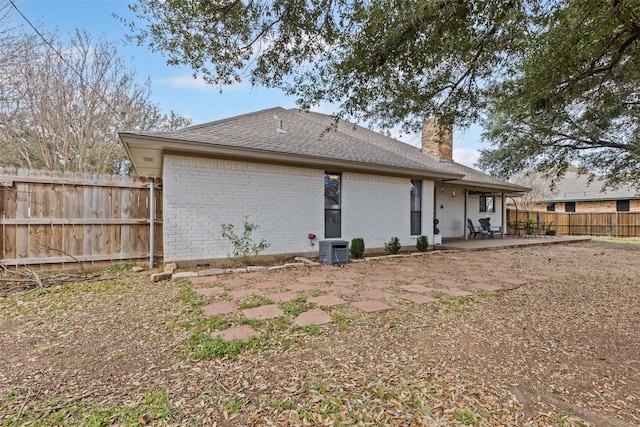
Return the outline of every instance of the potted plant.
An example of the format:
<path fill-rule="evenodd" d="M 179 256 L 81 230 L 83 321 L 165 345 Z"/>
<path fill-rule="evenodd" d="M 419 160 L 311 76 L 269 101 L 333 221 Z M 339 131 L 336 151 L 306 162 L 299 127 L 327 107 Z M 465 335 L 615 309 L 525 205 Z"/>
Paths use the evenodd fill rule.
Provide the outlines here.
<path fill-rule="evenodd" d="M 433 227 L 434 235 L 434 245 L 441 245 L 442 243 L 442 236 L 440 235 L 440 231 L 438 227 L 436 226 L 439 224 L 439 220 L 435 217 L 433 221 L 434 225 L 434 229 Z"/>

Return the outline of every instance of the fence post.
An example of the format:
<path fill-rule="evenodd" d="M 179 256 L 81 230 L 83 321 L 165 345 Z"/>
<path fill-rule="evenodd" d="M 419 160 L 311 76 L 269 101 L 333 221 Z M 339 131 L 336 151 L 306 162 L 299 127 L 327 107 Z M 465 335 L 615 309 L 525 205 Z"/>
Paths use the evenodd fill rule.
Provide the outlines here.
<path fill-rule="evenodd" d="M 570 211 L 569 216 L 569 234 L 571 237 L 572 233 L 572 214 Z"/>
<path fill-rule="evenodd" d="M 619 226 L 618 211 L 616 211 L 615 216 L 615 235 L 617 239 L 619 236 L 619 229 L 618 231 Z"/>

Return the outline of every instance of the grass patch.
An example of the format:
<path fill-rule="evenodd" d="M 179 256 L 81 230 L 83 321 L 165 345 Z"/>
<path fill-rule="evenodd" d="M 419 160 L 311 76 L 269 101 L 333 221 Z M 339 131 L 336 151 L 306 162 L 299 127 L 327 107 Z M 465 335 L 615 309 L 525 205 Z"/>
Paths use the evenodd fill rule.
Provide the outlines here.
<path fill-rule="evenodd" d="M 154 422 L 168 419 L 171 414 L 171 407 L 167 391 L 163 389 L 148 390 L 146 396 L 137 404 L 129 405 L 116 403 L 107 406 L 99 405 L 94 402 L 69 401 L 65 402 L 58 398 L 54 398 L 23 411 L 17 420 L 17 413 L 11 418 L 5 419 L 3 425 L 59 426 L 64 425 L 75 425 L 92 426 L 115 425 L 140 426 L 146 424 L 157 424 Z M 0 408 L 4 411 L 10 409 L 8 405 L 15 406 L 17 403 L 14 396 L 14 401 L 3 400 L 0 404 Z"/>
<path fill-rule="evenodd" d="M 249 349 L 262 348 L 265 344 L 264 340 L 259 337 L 252 337 L 242 340 L 237 340 L 225 341 L 220 337 L 211 337 L 208 333 L 198 332 L 191 335 L 185 342 L 184 349 L 192 360 L 212 360 L 224 357 L 228 357 L 234 359 L 242 352 Z"/>
<path fill-rule="evenodd" d="M 298 297 L 289 301 L 278 304 L 282 311 L 291 316 L 295 317 L 302 313 L 311 309 L 315 307 L 315 304 L 308 302 L 305 297 Z"/>
<path fill-rule="evenodd" d="M 640 245 L 640 238 L 636 237 L 623 238 L 611 237 L 593 237 L 591 241 L 602 242 L 615 243 L 635 245 Z"/>
<path fill-rule="evenodd" d="M 238 309 L 240 310 L 258 307 L 261 306 L 273 304 L 274 302 L 268 298 L 264 296 L 260 295 L 251 295 L 246 297 L 242 302 L 238 304 Z"/>
<path fill-rule="evenodd" d="M 480 417 L 474 412 L 470 410 L 465 408 L 455 409 L 455 419 L 465 425 L 478 425 Z"/>
<path fill-rule="evenodd" d="M 137 263 L 133 262 L 129 262 L 131 263 L 127 263 L 112 265 L 107 267 L 104 271 L 107 273 L 122 273 L 132 271 L 133 267 L 137 266 Z"/>

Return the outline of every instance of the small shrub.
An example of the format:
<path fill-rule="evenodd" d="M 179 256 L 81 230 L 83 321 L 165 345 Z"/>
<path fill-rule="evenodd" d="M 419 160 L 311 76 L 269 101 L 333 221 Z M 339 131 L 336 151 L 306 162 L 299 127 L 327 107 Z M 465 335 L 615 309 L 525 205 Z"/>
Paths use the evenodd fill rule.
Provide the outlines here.
<path fill-rule="evenodd" d="M 385 243 L 385 250 L 391 254 L 398 254 L 401 248 L 401 245 L 398 237 L 392 237 L 389 242 Z"/>
<path fill-rule="evenodd" d="M 353 257 L 356 258 L 362 258 L 363 255 L 365 250 L 365 246 L 364 239 L 362 238 L 353 238 L 351 242 L 350 252 Z"/>
<path fill-rule="evenodd" d="M 248 222 L 248 216 L 245 216 L 243 222 L 243 232 L 240 236 L 235 232 L 233 224 L 221 224 L 222 236 L 228 239 L 234 248 L 233 253 L 228 255 L 235 258 L 240 257 L 245 261 L 251 256 L 256 256 L 271 245 L 263 238 L 258 244 L 254 243 L 251 236 L 253 232 L 259 228 L 259 225 Z"/>
<path fill-rule="evenodd" d="M 420 236 L 419 236 L 416 243 L 416 247 L 418 251 L 424 252 L 428 250 L 428 240 L 427 236 L 422 235 Z"/>
<path fill-rule="evenodd" d="M 556 234 L 556 230 L 555 230 L 550 229 L 546 231 L 545 234 L 549 236 L 555 236 Z"/>

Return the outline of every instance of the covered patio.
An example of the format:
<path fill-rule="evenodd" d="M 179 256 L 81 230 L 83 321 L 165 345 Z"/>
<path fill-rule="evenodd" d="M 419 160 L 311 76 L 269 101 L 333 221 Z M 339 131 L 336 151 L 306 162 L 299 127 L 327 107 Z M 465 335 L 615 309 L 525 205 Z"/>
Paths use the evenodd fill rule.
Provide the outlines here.
<path fill-rule="evenodd" d="M 532 238 L 525 238 L 520 236 L 510 235 L 505 235 L 504 238 L 493 238 L 495 239 L 486 238 L 482 239 L 479 237 L 475 239 L 451 238 L 444 238 L 442 245 L 436 246 L 436 249 L 445 250 L 467 250 L 471 251 L 476 250 L 496 249 L 514 247 L 521 247 L 535 245 L 544 245 L 570 243 L 586 241 L 591 241 L 591 236 L 543 236 Z"/>

